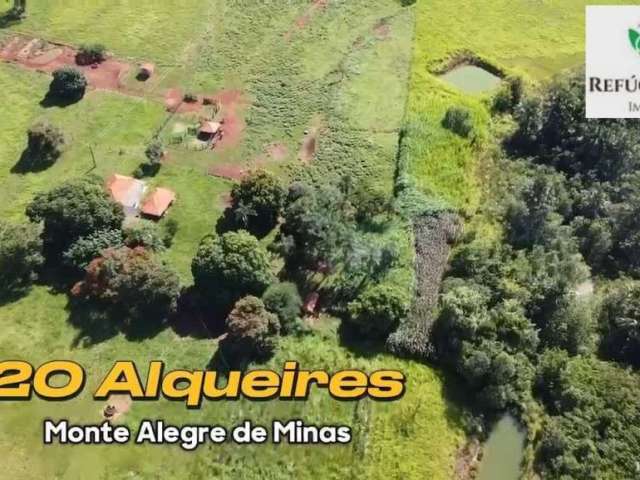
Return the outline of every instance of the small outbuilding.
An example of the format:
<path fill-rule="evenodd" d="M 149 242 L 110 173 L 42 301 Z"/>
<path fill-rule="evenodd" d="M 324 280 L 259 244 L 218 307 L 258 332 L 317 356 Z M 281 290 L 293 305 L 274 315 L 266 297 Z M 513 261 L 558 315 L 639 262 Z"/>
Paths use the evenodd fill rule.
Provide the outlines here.
<path fill-rule="evenodd" d="M 146 185 L 143 181 L 130 177 L 118 174 L 114 174 L 107 180 L 107 188 L 114 201 L 120 204 L 123 208 L 126 216 L 133 216 L 137 215 L 140 208 L 140 205 L 146 191 Z"/>
<path fill-rule="evenodd" d="M 220 134 L 221 130 L 221 123 L 212 121 L 203 121 L 200 125 L 198 132 L 198 138 L 203 141 L 209 141 L 213 140 Z"/>
<path fill-rule="evenodd" d="M 139 66 L 139 68 L 137 78 L 142 81 L 145 81 L 152 77 L 155 72 L 155 65 L 151 63 L 144 63 Z"/>
<path fill-rule="evenodd" d="M 142 206 L 141 211 L 144 216 L 151 217 L 155 219 L 161 219 L 176 199 L 176 194 L 171 190 L 164 188 L 156 188 L 145 200 Z"/>

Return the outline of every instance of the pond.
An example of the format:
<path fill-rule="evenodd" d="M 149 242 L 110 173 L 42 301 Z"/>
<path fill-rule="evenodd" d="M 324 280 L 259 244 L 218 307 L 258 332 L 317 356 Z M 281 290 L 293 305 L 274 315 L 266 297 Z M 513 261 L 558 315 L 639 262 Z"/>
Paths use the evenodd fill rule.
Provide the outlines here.
<path fill-rule="evenodd" d="M 524 455 L 525 433 L 515 419 L 511 415 L 506 415 L 496 424 L 484 446 L 484 452 L 476 480 L 519 480 L 521 473 L 521 463 Z"/>
<path fill-rule="evenodd" d="M 501 82 L 501 78 L 480 67 L 472 65 L 463 65 L 455 68 L 440 76 L 439 78 L 453 86 L 467 93 L 474 94 L 482 93 L 491 91 L 497 88 Z"/>

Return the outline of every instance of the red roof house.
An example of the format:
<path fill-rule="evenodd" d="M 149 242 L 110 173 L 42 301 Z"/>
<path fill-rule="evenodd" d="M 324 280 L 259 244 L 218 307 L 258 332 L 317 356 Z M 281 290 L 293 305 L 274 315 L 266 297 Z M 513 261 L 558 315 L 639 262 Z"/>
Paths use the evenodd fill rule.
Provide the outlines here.
<path fill-rule="evenodd" d="M 150 217 L 161 218 L 166 212 L 176 199 L 176 194 L 171 190 L 164 188 L 156 188 L 146 199 L 141 209 L 142 214 Z"/>
<path fill-rule="evenodd" d="M 212 121 L 202 121 L 198 131 L 198 138 L 204 141 L 215 139 L 217 135 L 221 134 L 221 123 Z"/>
<path fill-rule="evenodd" d="M 146 190 L 145 182 L 124 175 L 113 174 L 107 182 L 107 188 L 113 199 L 118 203 L 122 205 L 127 216 L 136 215 L 139 209 L 141 201 Z"/>

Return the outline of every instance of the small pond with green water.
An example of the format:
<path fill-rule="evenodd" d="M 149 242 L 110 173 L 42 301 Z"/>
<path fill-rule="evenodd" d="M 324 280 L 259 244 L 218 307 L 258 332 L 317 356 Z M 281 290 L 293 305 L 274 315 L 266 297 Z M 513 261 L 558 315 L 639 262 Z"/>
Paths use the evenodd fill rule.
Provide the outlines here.
<path fill-rule="evenodd" d="M 477 94 L 491 91 L 497 88 L 501 82 L 501 78 L 480 67 L 472 65 L 461 65 L 438 77 L 446 82 L 467 93 L 473 94 Z"/>
<path fill-rule="evenodd" d="M 523 459 L 525 442 L 525 433 L 516 420 L 511 415 L 506 415 L 500 419 L 493 429 L 487 441 L 484 446 L 482 460 L 481 460 L 476 480 L 519 480 L 521 473 L 521 463 Z"/>

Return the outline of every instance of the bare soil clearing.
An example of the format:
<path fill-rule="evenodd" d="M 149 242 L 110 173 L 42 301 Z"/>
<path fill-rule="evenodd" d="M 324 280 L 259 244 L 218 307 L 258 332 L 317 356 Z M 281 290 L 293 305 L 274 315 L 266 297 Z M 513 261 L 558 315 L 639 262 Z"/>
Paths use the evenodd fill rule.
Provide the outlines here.
<path fill-rule="evenodd" d="M 243 166 L 235 164 L 221 164 L 210 167 L 208 171 L 209 175 L 222 178 L 231 180 L 236 181 L 242 180 L 248 173 L 249 169 Z"/>
<path fill-rule="evenodd" d="M 117 395 L 111 395 L 105 405 L 105 407 L 102 413 L 104 418 L 113 421 L 117 420 L 129 412 L 132 404 L 132 400 L 129 396 L 116 394 Z"/>
<path fill-rule="evenodd" d="M 121 79 L 132 67 L 131 65 L 113 58 L 109 58 L 101 63 L 87 66 L 76 65 L 76 58 L 77 50 L 70 46 L 48 42 L 42 39 L 19 36 L 14 36 L 0 49 L 0 60 L 17 64 L 28 69 L 49 73 L 66 66 L 72 66 L 83 72 L 88 80 L 89 86 L 96 89 L 115 90 L 121 90 L 122 86 Z"/>
<path fill-rule="evenodd" d="M 306 164 L 311 163 L 315 156 L 321 129 L 318 126 L 314 126 L 306 133 L 303 139 L 301 148 L 298 156 L 300 161 Z"/>

